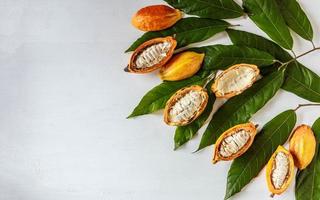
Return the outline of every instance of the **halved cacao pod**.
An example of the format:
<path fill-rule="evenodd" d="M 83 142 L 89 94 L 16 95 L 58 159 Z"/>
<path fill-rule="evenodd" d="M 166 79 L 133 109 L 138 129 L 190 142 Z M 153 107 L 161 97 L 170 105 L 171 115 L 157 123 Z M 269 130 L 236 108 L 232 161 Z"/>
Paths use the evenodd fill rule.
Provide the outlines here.
<path fill-rule="evenodd" d="M 224 132 L 217 140 L 215 144 L 214 152 L 213 163 L 214 164 L 221 160 L 227 161 L 232 160 L 240 156 L 247 151 L 252 144 L 254 140 L 255 136 L 257 132 L 256 126 L 252 123 L 247 123 L 243 124 L 240 124 L 233 127 Z"/>
<path fill-rule="evenodd" d="M 166 65 L 161 68 L 159 75 L 162 80 L 172 81 L 176 81 L 185 79 L 190 77 L 197 73 L 200 68 L 204 58 L 205 54 L 203 53 L 199 53 L 191 51 L 186 51 L 181 53 L 174 55 Z"/>
<path fill-rule="evenodd" d="M 208 95 L 206 90 L 200 86 L 196 85 L 191 86 L 183 88 L 177 91 L 167 102 L 164 111 L 164 120 L 166 124 L 174 126 L 183 126 L 188 124 L 195 120 L 204 110 L 208 102 Z"/>
<path fill-rule="evenodd" d="M 134 14 L 131 21 L 133 26 L 140 30 L 145 31 L 156 31 L 163 30 L 172 26 L 179 20 L 181 19 L 183 15 L 181 11 L 178 10 L 165 5 L 151 5 L 153 6 L 148 6 L 141 9 L 138 12 Z"/>
<path fill-rule="evenodd" d="M 126 71 L 134 73 L 146 73 L 151 72 L 161 67 L 166 63 L 167 63 L 172 56 L 175 48 L 177 44 L 176 40 L 173 37 L 169 36 L 168 37 L 152 39 L 142 44 L 135 50 L 130 59 L 130 62 L 128 66 L 125 70 Z"/>
<path fill-rule="evenodd" d="M 217 98 L 230 98 L 237 95 L 241 93 L 248 88 L 252 86 L 252 84 L 257 80 L 260 71 L 256 65 L 248 64 L 238 64 L 232 66 L 217 76 L 213 85 L 212 86 L 212 90 L 215 94 Z"/>
<path fill-rule="evenodd" d="M 295 130 L 292 137 L 291 138 L 289 143 L 290 145 L 289 149 L 294 159 L 295 166 L 299 168 L 301 170 L 307 167 L 311 162 L 315 154 L 316 146 L 316 140 L 313 132 L 311 128 L 307 125 L 299 125 Z"/>
<path fill-rule="evenodd" d="M 275 151 L 268 162 L 266 169 L 266 178 L 269 191 L 273 194 L 271 194 L 272 198 L 276 193 L 278 195 L 284 192 L 289 186 L 294 176 L 294 161 L 292 156 L 290 152 L 283 147 L 282 146 L 278 146 L 277 150 Z"/>

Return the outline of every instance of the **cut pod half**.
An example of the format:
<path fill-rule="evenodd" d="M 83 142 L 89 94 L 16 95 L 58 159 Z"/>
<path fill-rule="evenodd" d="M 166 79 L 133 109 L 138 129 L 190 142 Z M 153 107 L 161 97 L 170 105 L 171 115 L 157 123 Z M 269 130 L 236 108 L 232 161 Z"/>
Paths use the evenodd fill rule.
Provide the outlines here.
<path fill-rule="evenodd" d="M 194 121 L 204 110 L 208 102 L 208 94 L 206 90 L 200 86 L 196 85 L 191 86 L 183 88 L 177 91 L 167 102 L 164 111 L 164 120 L 166 124 L 173 126 L 183 126 L 188 124 Z"/>
<path fill-rule="evenodd" d="M 257 80 L 260 71 L 256 65 L 248 64 L 238 64 L 230 67 L 226 70 L 217 76 L 213 85 L 212 86 L 212 90 L 215 94 L 217 98 L 230 98 L 237 95 L 241 93 L 248 88 L 252 86 L 252 84 Z"/>
<path fill-rule="evenodd" d="M 169 61 L 169 60 L 172 56 L 177 45 L 176 41 L 173 37 L 169 36 L 168 37 L 151 39 L 151 40 L 145 42 L 138 47 L 133 53 L 130 59 L 130 61 L 128 67 L 124 70 L 126 71 L 134 73 L 146 73 L 151 72 L 161 67 Z"/>
<path fill-rule="evenodd" d="M 214 149 L 213 165 L 214 164 L 221 160 L 227 161 L 232 160 L 240 156 L 247 151 L 252 144 L 254 140 L 255 136 L 257 132 L 256 126 L 252 123 L 247 123 L 243 124 L 240 124 L 233 127 L 224 132 L 217 140 Z"/>
<path fill-rule="evenodd" d="M 276 151 L 275 151 L 268 162 L 266 169 L 266 176 L 268 188 L 271 193 L 272 198 L 276 193 L 278 195 L 284 192 L 289 186 L 291 182 L 294 175 L 294 163 L 293 158 L 289 151 L 284 148 L 285 147 L 279 146 L 278 147 Z"/>

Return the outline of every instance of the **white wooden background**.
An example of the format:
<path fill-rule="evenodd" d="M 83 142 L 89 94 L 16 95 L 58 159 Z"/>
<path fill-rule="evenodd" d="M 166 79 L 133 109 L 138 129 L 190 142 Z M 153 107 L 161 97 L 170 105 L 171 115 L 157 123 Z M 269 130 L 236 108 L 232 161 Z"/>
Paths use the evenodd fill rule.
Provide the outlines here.
<path fill-rule="evenodd" d="M 201 136 L 197 137 L 180 150 L 173 152 L 173 138 L 174 128 L 164 124 L 160 113 L 129 120 L 125 119 L 138 102 L 144 93 L 161 81 L 153 74 L 143 76 L 130 74 L 121 71 L 130 57 L 122 52 L 141 34 L 130 25 L 131 15 L 140 7 L 151 4 L 162 3 L 158 0 L 54 0 L 0 0 L 0 194 L 0 200 L 165 200 L 205 200 L 222 199 L 225 192 L 226 179 L 230 162 L 222 162 L 214 166 L 210 162 L 212 155 L 212 146 L 196 154 L 191 153 L 198 145 Z M 255 115 L 253 121 L 262 125 L 277 114 L 307 101 L 281 90 L 274 99 Z M 239 200 L 270 199 L 263 173 L 234 198 Z M 316 44 L 320 46 L 320 1 L 301 0 L 301 5 L 308 14 L 313 24 Z M 298 123 L 312 124 L 315 119 L 320 116 L 320 107 L 300 109 L 298 113 Z M 320 75 L 320 51 L 300 60 Z M 240 18 L 230 22 L 241 25 L 241 29 L 264 35 L 249 19 Z M 299 53 L 311 49 L 311 44 L 294 35 L 295 41 L 294 50 Z M 230 43 L 225 33 L 221 33 L 203 44 Z M 294 199 L 293 183 L 289 190 L 278 199 Z"/>

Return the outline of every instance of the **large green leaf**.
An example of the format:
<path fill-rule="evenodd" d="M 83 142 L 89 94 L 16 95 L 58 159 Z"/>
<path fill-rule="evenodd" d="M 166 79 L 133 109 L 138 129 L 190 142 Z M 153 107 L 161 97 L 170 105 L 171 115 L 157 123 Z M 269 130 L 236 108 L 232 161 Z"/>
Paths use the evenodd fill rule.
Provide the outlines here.
<path fill-rule="evenodd" d="M 291 92 L 307 100 L 314 102 L 320 102 L 320 77 L 315 73 L 306 67 L 301 64 L 297 62 L 295 63 L 291 63 L 287 68 L 285 75 L 285 80 L 282 88 L 289 92 Z M 284 50 L 279 46 L 271 41 L 264 38 L 260 36 L 250 33 L 242 31 L 228 29 L 227 32 L 230 38 L 234 44 L 247 46 L 259 49 L 260 50 L 268 52 L 276 58 L 283 62 L 289 61 L 292 57 Z"/>
<path fill-rule="evenodd" d="M 255 139 L 254 143 L 252 145 L 246 153 L 240 157 L 234 160 L 232 164 L 228 173 L 227 185 L 225 199 L 227 199 L 239 192 L 254 178 L 256 177 L 266 164 L 277 147 L 285 143 L 289 136 L 296 123 L 296 113 L 292 110 L 288 110 L 278 115 L 266 124 L 258 134 Z"/>
<path fill-rule="evenodd" d="M 317 143 L 316 144 L 316 152 L 314 157 L 313 160 L 308 167 L 303 170 L 298 170 L 296 177 L 295 194 L 296 200 L 319 200 L 320 198 L 320 152 L 319 148 L 320 136 L 320 118 L 318 118 L 313 125 L 312 128 L 315 134 Z"/>
<path fill-rule="evenodd" d="M 190 49 L 192 50 L 205 53 L 205 57 L 203 67 L 206 69 L 223 69 L 231 65 L 236 64 L 243 63 L 254 64 L 260 66 L 267 66 L 272 64 L 275 62 L 275 58 L 271 55 L 269 53 L 258 50 L 257 49 L 248 47 L 231 45 L 213 45 L 212 46 L 208 46 L 197 48 Z"/>
<path fill-rule="evenodd" d="M 189 44 L 203 41 L 211 37 L 216 34 L 225 30 L 230 24 L 224 21 L 220 20 L 216 20 L 200 18 L 191 17 L 189 18 L 184 18 L 179 21 L 172 27 L 168 29 L 160 31 L 152 32 L 148 32 L 144 34 L 131 45 L 126 51 L 127 52 L 135 50 L 138 46 L 147 41 L 154 38 L 160 37 L 171 36 L 175 36 L 178 44 L 177 48 L 189 45 Z"/>
<path fill-rule="evenodd" d="M 283 82 L 284 76 L 284 71 L 276 71 L 265 77 L 260 80 L 251 87 L 241 94 L 230 99 L 225 104 L 221 106 L 219 110 L 215 113 L 202 137 L 198 150 L 202 149 L 210 145 L 214 144 L 217 138 L 226 130 L 237 124 L 244 123 L 248 121 L 252 116 L 255 113 L 260 109 L 274 96 L 281 86 Z"/>
<path fill-rule="evenodd" d="M 159 110 L 164 108 L 167 101 L 176 91 L 184 87 L 191 85 L 202 85 L 205 81 L 205 79 L 200 76 L 196 75 L 188 79 L 180 81 L 170 82 L 168 81 L 164 82 L 150 90 L 147 94 L 145 94 L 138 105 L 139 106 L 136 106 L 134 110 L 128 117 L 129 118 L 151 113 Z"/>
<path fill-rule="evenodd" d="M 276 58 L 283 62 L 285 62 L 291 59 L 291 58 L 290 54 L 283 49 L 278 45 L 272 41 L 269 40 L 261 36 L 251 33 L 243 31 L 231 29 L 227 29 L 227 32 L 233 44 L 241 46 L 246 46 L 258 49 L 259 50 L 267 52 Z"/>
<path fill-rule="evenodd" d="M 288 65 L 286 72 L 285 80 L 283 85 L 282 88 L 312 102 L 320 102 L 320 77 L 315 73 L 306 67 L 301 64 L 297 62 L 292 62 L 292 63 Z"/>
<path fill-rule="evenodd" d="M 313 37 L 313 32 L 311 24 L 307 16 L 300 6 L 298 2 L 295 0 L 276 0 L 276 1 L 280 8 L 281 12 L 282 15 L 285 21 L 290 28 L 297 33 L 302 37 L 307 40 L 312 41 Z"/>
<path fill-rule="evenodd" d="M 210 90 L 211 84 L 208 84 L 207 89 L 209 97 L 209 99 L 206 107 L 203 113 L 193 122 L 192 123 L 185 126 L 180 126 L 176 128 L 174 139 L 175 146 L 174 148 L 175 150 L 193 138 L 193 137 L 204 124 L 208 118 L 212 111 L 213 105 L 215 101 L 215 96 L 211 90 L 211 88 Z"/>
<path fill-rule="evenodd" d="M 277 4 L 276 4 L 275 0 L 244 0 L 243 5 L 251 20 L 268 35 L 272 39 L 277 43 L 283 47 L 287 49 L 292 49 L 293 44 L 293 40 L 290 34 L 290 32 L 282 16 Z"/>
<path fill-rule="evenodd" d="M 224 1 L 218 0 L 165 0 L 167 3 L 174 7 L 183 11 L 188 14 L 192 15 L 196 15 L 204 18 L 219 19 L 223 19 L 234 18 L 242 16 L 244 12 L 242 11 L 241 7 L 232 0 L 222 0 Z"/>

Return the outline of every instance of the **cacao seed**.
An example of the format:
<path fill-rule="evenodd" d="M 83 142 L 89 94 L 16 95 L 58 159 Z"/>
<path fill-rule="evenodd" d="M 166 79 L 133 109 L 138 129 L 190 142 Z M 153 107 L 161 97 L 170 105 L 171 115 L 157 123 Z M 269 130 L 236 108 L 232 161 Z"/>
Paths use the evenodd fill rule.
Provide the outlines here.
<path fill-rule="evenodd" d="M 141 9 L 134 14 L 131 21 L 133 26 L 142 31 L 157 31 L 166 29 L 174 25 L 177 21 L 181 19 L 183 15 L 181 11 L 177 10 L 165 5 L 151 5 L 153 6 L 148 6 Z"/>
<path fill-rule="evenodd" d="M 205 89 L 200 86 L 194 85 L 195 86 L 186 87 L 179 90 L 167 101 L 164 111 L 164 120 L 166 124 L 174 126 L 183 126 L 188 124 L 195 120 L 204 110 L 208 102 L 208 95 Z"/>
<path fill-rule="evenodd" d="M 275 152 L 274 152 L 269 161 L 267 165 L 266 172 L 266 178 L 269 191 L 272 193 L 272 197 L 275 194 L 280 194 L 284 192 L 289 186 L 291 182 L 294 175 L 294 163 L 293 158 L 289 151 L 287 151 L 284 147 L 280 146 L 279 146 Z"/>
<path fill-rule="evenodd" d="M 233 127 L 224 132 L 218 139 L 215 144 L 213 162 L 214 164 L 219 161 L 222 160 L 229 161 L 227 160 L 232 160 L 240 156 L 247 151 L 252 144 L 254 140 L 254 138 L 257 132 L 256 127 L 253 123 L 247 123 L 245 124 L 240 124 Z"/>
<path fill-rule="evenodd" d="M 291 138 L 289 143 L 290 145 L 289 149 L 294 159 L 294 162 L 296 166 L 297 167 L 301 170 L 307 167 L 311 162 L 315 154 L 316 146 L 316 140 L 314 134 L 310 126 L 304 125 L 299 125 L 295 130 L 292 137 Z"/>
<path fill-rule="evenodd" d="M 204 54 L 200 54 L 195 52 L 190 51 L 186 51 L 173 56 L 167 64 L 161 68 L 159 75 L 162 80 L 172 81 L 176 81 L 185 79 L 190 77 L 197 73 L 200 68 L 204 58 Z"/>
<path fill-rule="evenodd" d="M 172 37 L 168 36 L 169 37 L 161 38 L 156 38 L 148 41 L 142 44 L 135 50 L 130 59 L 130 62 L 127 68 L 127 71 L 134 73 L 147 73 L 155 70 L 163 66 L 172 56 L 175 48 L 177 44 L 176 40 Z"/>
<path fill-rule="evenodd" d="M 217 98 L 230 98 L 237 95 L 241 93 L 248 88 L 252 86 L 252 85 L 257 79 L 259 75 L 259 70 L 257 66 L 256 65 L 246 64 L 238 64 L 232 66 L 217 76 L 213 85 L 212 86 L 212 90 L 215 94 Z"/>

